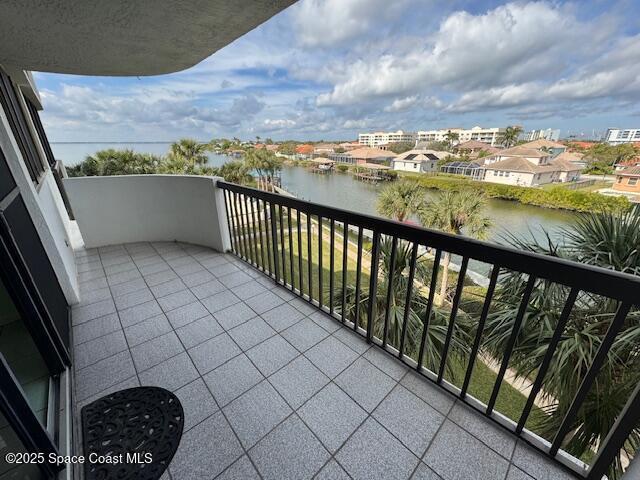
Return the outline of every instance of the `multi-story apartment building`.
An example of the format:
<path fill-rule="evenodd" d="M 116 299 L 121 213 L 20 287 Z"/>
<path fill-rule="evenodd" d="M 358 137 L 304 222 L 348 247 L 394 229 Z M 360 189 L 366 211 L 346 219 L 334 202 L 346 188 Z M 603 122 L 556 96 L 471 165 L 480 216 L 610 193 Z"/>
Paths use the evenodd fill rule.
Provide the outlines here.
<path fill-rule="evenodd" d="M 533 141 L 541 139 L 552 141 L 558 141 L 560 137 L 560 129 L 552 129 L 548 128 L 543 130 L 533 130 L 526 132 L 521 135 L 521 139 L 525 141 Z"/>
<path fill-rule="evenodd" d="M 456 143 L 460 143 L 472 140 L 479 141 L 487 144 L 493 146 L 499 145 L 501 136 L 506 128 L 495 127 L 489 128 L 484 128 L 477 126 L 470 129 L 454 128 L 449 128 L 436 130 L 420 131 L 417 132 L 417 140 L 420 142 L 443 141 L 447 141 L 449 132 L 457 134 L 458 138 Z"/>
<path fill-rule="evenodd" d="M 391 143 L 400 142 L 415 142 L 417 138 L 417 134 L 414 132 L 405 132 L 401 130 L 394 132 L 383 132 L 363 133 L 359 134 L 358 143 L 371 147 L 377 147 Z"/>
<path fill-rule="evenodd" d="M 640 128 L 622 129 L 613 128 L 609 128 L 605 134 L 604 141 L 612 145 L 617 145 L 627 143 L 631 143 L 640 142 Z"/>

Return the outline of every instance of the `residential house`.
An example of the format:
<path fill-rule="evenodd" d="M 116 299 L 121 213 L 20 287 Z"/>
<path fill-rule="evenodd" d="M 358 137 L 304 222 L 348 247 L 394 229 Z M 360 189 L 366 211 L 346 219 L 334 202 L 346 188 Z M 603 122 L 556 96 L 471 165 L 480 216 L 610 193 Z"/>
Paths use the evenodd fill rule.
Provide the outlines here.
<path fill-rule="evenodd" d="M 415 149 L 397 155 L 392 161 L 392 166 L 393 170 L 421 173 L 432 172 L 436 172 L 438 169 L 437 165 L 439 161 L 451 156 L 449 152 L 424 149 Z"/>
<path fill-rule="evenodd" d="M 309 144 L 304 144 L 295 146 L 295 158 L 299 160 L 304 160 L 312 158 L 314 151 L 314 146 Z"/>
<path fill-rule="evenodd" d="M 613 185 L 612 189 L 617 192 L 620 192 L 626 195 L 632 194 L 631 195 L 636 201 L 640 201 L 640 165 L 628 167 L 615 173 L 616 179 Z"/>
<path fill-rule="evenodd" d="M 567 146 L 564 144 L 543 138 L 542 138 L 522 144 L 519 146 L 526 148 L 531 148 L 546 151 L 550 153 L 553 159 L 558 155 L 566 151 L 567 151 Z"/>
<path fill-rule="evenodd" d="M 628 160 L 618 163 L 614 165 L 615 169 L 615 171 L 618 171 L 623 170 L 630 167 L 640 166 L 640 157 L 636 157 L 636 158 Z"/>
<path fill-rule="evenodd" d="M 468 140 L 468 141 L 457 144 L 453 149 L 455 152 L 461 155 L 465 155 L 472 159 L 478 159 L 483 152 L 490 155 L 497 153 L 500 149 L 492 146 L 484 142 L 481 142 L 477 140 Z"/>
<path fill-rule="evenodd" d="M 313 152 L 314 156 L 325 156 L 335 152 L 335 150 L 340 147 L 336 144 L 330 143 L 319 143 L 314 145 L 314 148 Z"/>
<path fill-rule="evenodd" d="M 334 153 L 329 155 L 329 158 L 339 163 L 356 164 L 372 163 L 381 164 L 391 162 L 395 156 L 395 153 L 377 148 L 367 147 L 360 148 L 341 153 Z"/>
<path fill-rule="evenodd" d="M 551 153 L 522 146 L 517 146 L 500 152 L 484 159 L 485 169 L 484 180 L 489 182 L 523 186 L 535 186 L 558 181 L 560 175 L 558 170 L 551 162 Z"/>

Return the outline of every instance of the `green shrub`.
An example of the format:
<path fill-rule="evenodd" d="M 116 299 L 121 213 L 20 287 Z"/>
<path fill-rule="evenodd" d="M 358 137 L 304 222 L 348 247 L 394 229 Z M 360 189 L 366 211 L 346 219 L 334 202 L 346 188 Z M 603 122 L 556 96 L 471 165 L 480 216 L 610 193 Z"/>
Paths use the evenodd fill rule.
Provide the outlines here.
<path fill-rule="evenodd" d="M 632 206 L 626 198 L 607 196 L 594 192 L 586 192 L 578 190 L 569 190 L 561 186 L 544 189 L 497 184 L 477 181 L 458 176 L 426 176 L 414 174 L 406 174 L 409 178 L 414 178 L 424 187 L 432 189 L 448 189 L 453 190 L 470 189 L 482 193 L 491 198 L 515 201 L 522 203 L 549 208 L 573 210 L 582 212 L 603 211 L 626 211 Z"/>
<path fill-rule="evenodd" d="M 336 168 L 338 172 L 343 173 L 347 172 L 349 170 L 349 166 L 348 165 L 340 164 L 341 165 L 337 165 Z"/>

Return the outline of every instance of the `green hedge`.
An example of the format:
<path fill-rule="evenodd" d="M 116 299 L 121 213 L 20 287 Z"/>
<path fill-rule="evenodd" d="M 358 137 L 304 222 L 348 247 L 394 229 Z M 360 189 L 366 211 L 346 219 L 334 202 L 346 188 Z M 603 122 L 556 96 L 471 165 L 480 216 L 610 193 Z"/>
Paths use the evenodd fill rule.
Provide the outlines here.
<path fill-rule="evenodd" d="M 576 190 L 569 190 L 561 186 L 544 189 L 506 185 L 476 181 L 461 177 L 443 176 L 426 176 L 414 174 L 403 174 L 402 177 L 415 179 L 426 188 L 435 189 L 449 189 L 454 190 L 469 189 L 484 193 L 487 197 L 515 201 L 525 204 L 535 205 L 548 208 L 563 209 L 585 212 L 609 210 L 614 211 L 627 211 L 632 205 L 626 198 L 607 196 L 594 192 L 587 192 Z"/>

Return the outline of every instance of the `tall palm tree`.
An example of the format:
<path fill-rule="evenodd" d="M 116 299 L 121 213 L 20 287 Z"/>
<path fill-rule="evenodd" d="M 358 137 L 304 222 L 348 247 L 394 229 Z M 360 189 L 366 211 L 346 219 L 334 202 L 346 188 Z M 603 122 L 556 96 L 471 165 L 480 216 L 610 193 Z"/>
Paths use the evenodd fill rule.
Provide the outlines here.
<path fill-rule="evenodd" d="M 448 190 L 439 193 L 435 199 L 426 202 L 419 215 L 423 226 L 434 228 L 451 234 L 458 235 L 462 234 L 464 229 L 465 234 L 478 238 L 485 238 L 492 223 L 490 219 L 483 213 L 486 209 L 486 199 L 476 192 L 469 190 L 454 191 Z M 451 256 L 450 252 L 445 252 L 443 256 L 442 273 L 442 280 L 438 302 L 440 305 L 446 300 L 447 286 Z"/>
<path fill-rule="evenodd" d="M 258 176 L 258 187 L 267 190 L 275 191 L 274 179 L 280 171 L 282 167 L 282 160 L 272 152 L 265 149 L 250 149 L 245 154 L 244 160 L 249 169 L 255 171 Z"/>
<path fill-rule="evenodd" d="M 223 177 L 226 181 L 242 185 L 250 182 L 251 178 L 249 174 L 249 167 L 245 161 L 230 161 L 223 164 L 218 170 L 219 175 Z"/>
<path fill-rule="evenodd" d="M 210 144 L 206 143 L 201 143 L 194 139 L 184 138 L 171 144 L 170 150 L 170 154 L 178 158 L 182 158 L 193 166 L 200 165 L 204 165 L 208 160 L 207 151 L 210 151 Z"/>
<path fill-rule="evenodd" d="M 445 141 L 447 142 L 448 149 L 451 150 L 453 146 L 459 139 L 459 135 L 457 132 L 453 132 L 450 130 L 446 133 L 445 137 Z"/>
<path fill-rule="evenodd" d="M 390 184 L 380 191 L 377 201 L 377 213 L 401 222 L 407 221 L 408 216 L 418 214 L 424 202 L 425 194 L 424 189 L 417 182 L 404 180 Z"/>
<path fill-rule="evenodd" d="M 500 136 L 499 140 L 500 144 L 507 148 L 508 148 L 516 144 L 520 135 L 523 132 L 522 127 L 518 126 L 508 126 L 505 130 Z"/>
<path fill-rule="evenodd" d="M 397 240 L 395 259 L 392 263 L 392 239 L 384 236 L 380 243 L 379 277 L 375 299 L 375 316 L 373 320 L 373 335 L 380 339 L 384 337 L 385 319 L 388 315 L 387 343 L 398 349 L 401 342 L 406 302 L 409 285 L 409 269 L 412 256 L 412 242 Z M 419 351 L 428 301 L 432 264 L 426 257 L 426 250 L 417 254 L 412 292 L 408 312 L 404 351 L 409 357 L 416 359 Z M 424 350 L 424 366 L 434 371 L 438 369 L 447 332 L 450 312 L 433 305 Z M 467 355 L 471 343 L 470 330 L 470 317 L 464 312 L 460 311 L 457 317 L 449 353 L 445 367 L 448 374 L 452 374 L 452 365 L 455 360 L 463 358 Z M 346 288 L 345 317 L 355 320 L 356 298 L 356 289 L 352 282 Z M 362 289 L 360 297 L 360 324 L 365 326 L 368 322 L 367 314 L 369 301 L 368 290 Z M 342 290 L 337 288 L 333 300 L 336 310 L 342 312 Z M 389 286 L 391 295 L 387 304 Z M 388 280 L 393 277 L 391 287 Z"/>
<path fill-rule="evenodd" d="M 553 438 L 591 364 L 617 308 L 616 302 L 585 292 L 579 293 L 545 379 L 543 395 L 551 406 L 547 410 L 548 415 L 536 429 L 548 439 Z M 518 249 L 545 254 L 640 276 L 640 206 L 625 213 L 590 213 L 578 217 L 573 224 L 562 231 L 558 243 L 548 234 L 544 242 L 531 238 L 522 238 L 509 235 L 505 239 Z M 631 392 L 640 381 L 640 357 L 637 352 L 640 341 L 640 308 L 637 304 L 629 314 L 623 328 L 611 348 L 607 363 L 598 374 L 596 386 L 588 393 L 583 406 L 571 427 L 571 433 L 562 448 L 577 457 L 590 456 L 610 430 Z M 538 281 L 531 296 L 523 325 L 509 366 L 522 378 L 529 379 L 534 377 L 558 322 L 558 318 L 568 294 L 567 287 L 545 281 Z M 524 275 L 512 272 L 502 276 L 496 291 L 496 309 L 488 316 L 484 350 L 499 358 L 503 353 L 527 279 Z M 640 425 L 629 437 L 624 448 L 631 457 L 640 447 Z M 620 478 L 622 470 L 622 459 L 620 453 L 607 475 L 611 479 Z"/>

